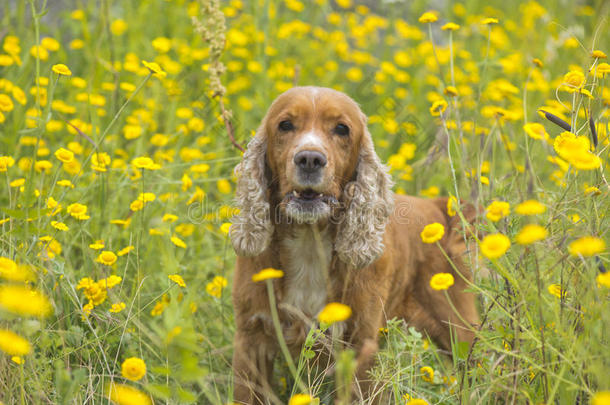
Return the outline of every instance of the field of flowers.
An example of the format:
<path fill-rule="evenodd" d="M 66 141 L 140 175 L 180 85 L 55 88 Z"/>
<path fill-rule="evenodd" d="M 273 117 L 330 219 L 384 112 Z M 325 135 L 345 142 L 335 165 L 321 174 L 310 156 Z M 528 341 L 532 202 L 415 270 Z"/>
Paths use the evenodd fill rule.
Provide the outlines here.
<path fill-rule="evenodd" d="M 378 154 L 391 167 L 396 192 L 431 197 L 447 194 L 482 206 L 472 288 L 478 295 L 482 321 L 472 348 L 455 345 L 452 357 L 444 355 L 420 333 L 397 321 L 387 323 L 374 376 L 385 383 L 388 402 L 405 404 L 610 404 L 610 183 L 610 66 L 609 3 L 605 1 L 438 1 L 436 10 L 424 1 L 292 0 L 133 0 L 75 1 L 15 0 L 0 7 L 0 404 L 118 403 L 123 404 L 178 403 L 226 404 L 232 401 L 231 355 L 234 327 L 230 295 L 234 254 L 227 236 L 233 214 L 234 167 L 273 97 L 297 84 L 334 87 L 352 96 L 367 114 Z M 280 359 L 276 361 L 276 404 L 334 403 L 333 378 L 316 378 L 300 367 L 305 393 Z M 348 373 L 353 356 L 344 351 L 337 370 Z"/>

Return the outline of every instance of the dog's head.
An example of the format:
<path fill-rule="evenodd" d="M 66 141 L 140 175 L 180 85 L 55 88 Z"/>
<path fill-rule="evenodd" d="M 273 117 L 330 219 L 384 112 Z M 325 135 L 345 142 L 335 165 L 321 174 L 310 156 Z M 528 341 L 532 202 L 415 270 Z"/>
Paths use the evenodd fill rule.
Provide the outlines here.
<path fill-rule="evenodd" d="M 355 102 L 345 94 L 328 88 L 310 87 L 296 87 L 282 94 L 273 102 L 236 170 L 238 175 L 237 200 L 241 212 L 231 228 L 230 235 L 236 252 L 244 257 L 260 254 L 269 245 L 273 230 L 269 199 L 278 201 L 281 214 L 293 222 L 313 224 L 329 220 L 334 211 L 339 211 L 335 250 L 342 261 L 355 267 L 362 267 L 374 261 L 383 251 L 383 232 L 392 207 L 391 179 L 375 152 L 366 124 L 366 117 Z"/>

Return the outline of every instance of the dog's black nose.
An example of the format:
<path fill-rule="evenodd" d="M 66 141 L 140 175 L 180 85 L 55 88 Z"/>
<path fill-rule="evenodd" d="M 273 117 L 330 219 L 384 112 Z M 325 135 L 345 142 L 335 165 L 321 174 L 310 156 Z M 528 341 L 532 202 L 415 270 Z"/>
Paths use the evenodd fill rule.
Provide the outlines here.
<path fill-rule="evenodd" d="M 308 172 L 313 172 L 319 170 L 327 164 L 327 158 L 322 153 L 315 151 L 302 151 L 297 153 L 294 157 L 294 163 L 301 169 Z"/>

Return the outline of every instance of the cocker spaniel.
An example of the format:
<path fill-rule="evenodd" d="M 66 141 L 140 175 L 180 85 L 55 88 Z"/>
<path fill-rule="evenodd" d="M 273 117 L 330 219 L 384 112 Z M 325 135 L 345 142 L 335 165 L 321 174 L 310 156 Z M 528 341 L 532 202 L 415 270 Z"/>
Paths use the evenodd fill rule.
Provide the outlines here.
<path fill-rule="evenodd" d="M 372 392 L 372 382 L 367 372 L 374 364 L 379 332 L 387 319 L 399 318 L 423 331 L 442 347 L 449 350 L 452 340 L 472 342 L 472 326 L 479 322 L 473 294 L 466 290 L 471 274 L 462 259 L 468 245 L 460 217 L 447 214 L 447 198 L 425 199 L 393 194 L 391 177 L 374 150 L 365 115 L 350 97 L 333 89 L 307 86 L 294 88 L 282 94 L 273 102 L 235 171 L 238 177 L 236 196 L 240 212 L 230 229 L 230 237 L 237 255 L 232 295 L 236 322 L 233 364 L 235 383 L 234 398 L 240 404 L 264 403 L 271 394 L 271 378 L 274 359 L 280 348 L 273 325 L 266 284 L 251 280 L 254 274 L 265 268 L 282 269 L 286 276 L 272 281 L 284 337 L 291 352 L 297 356 L 315 317 L 328 302 L 340 302 L 352 308 L 352 316 L 341 324 L 338 336 L 358 353 L 354 395 L 368 398 Z M 436 244 L 423 244 L 420 234 L 425 225 L 435 222 L 442 224 L 446 231 L 440 243 L 447 257 Z M 430 288 L 431 276 L 440 272 L 455 274 L 455 283 L 446 293 Z M 470 205 L 461 206 L 461 218 L 474 221 L 475 209 Z"/>

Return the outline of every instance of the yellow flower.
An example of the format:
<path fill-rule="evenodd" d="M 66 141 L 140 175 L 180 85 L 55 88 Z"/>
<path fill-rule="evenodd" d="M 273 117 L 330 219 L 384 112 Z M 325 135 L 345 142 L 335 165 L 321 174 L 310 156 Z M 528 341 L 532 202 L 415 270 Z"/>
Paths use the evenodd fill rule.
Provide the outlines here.
<path fill-rule="evenodd" d="M 152 405 L 152 401 L 148 395 L 132 387 L 126 385 L 111 383 L 107 389 L 107 396 L 114 402 L 119 405 Z"/>
<path fill-rule="evenodd" d="M 94 306 L 93 302 L 89 301 L 86 305 L 83 306 L 82 310 L 85 315 L 85 316 L 89 316 L 94 308 Z"/>
<path fill-rule="evenodd" d="M 518 244 L 524 245 L 528 245 L 537 241 L 542 240 L 548 236 L 548 231 L 543 227 L 539 225 L 533 224 L 528 224 L 523 227 L 516 236 L 516 240 Z"/>
<path fill-rule="evenodd" d="M 157 301 L 155 304 L 155 305 L 151 311 L 151 316 L 158 316 L 162 314 L 165 309 L 167 305 L 162 301 Z"/>
<path fill-rule="evenodd" d="M 165 222 L 171 223 L 175 222 L 178 218 L 179 217 L 173 214 L 166 213 L 162 218 L 162 221 Z"/>
<path fill-rule="evenodd" d="M 578 239 L 572 242 L 568 247 L 568 252 L 573 256 L 578 256 L 589 257 L 604 252 L 606 247 L 604 240 L 597 237 L 591 236 L 587 236 Z"/>
<path fill-rule="evenodd" d="M 133 247 L 135 246 L 130 245 L 118 251 L 117 254 L 119 256 L 123 256 L 127 254 L 136 248 Z"/>
<path fill-rule="evenodd" d="M 12 260 L 8 258 L 4 257 L 0 257 L 0 278 L 11 281 L 20 282 L 27 282 L 36 280 L 36 276 L 31 266 L 27 265 L 19 265 Z"/>
<path fill-rule="evenodd" d="M 141 210 L 144 206 L 144 202 L 140 199 L 135 199 L 130 205 L 130 210 L 135 212 Z"/>
<path fill-rule="evenodd" d="M 8 55 L 6 55 L 0 54 L 0 66 L 9 66 L 13 65 L 14 61 L 12 57 Z"/>
<path fill-rule="evenodd" d="M 100 250 L 104 248 L 105 246 L 104 242 L 100 240 L 101 241 L 97 241 L 89 245 L 89 249 L 90 248 L 94 250 Z"/>
<path fill-rule="evenodd" d="M 520 215 L 535 215 L 544 213 L 546 211 L 546 207 L 538 201 L 534 200 L 527 200 L 515 206 L 515 212 Z"/>
<path fill-rule="evenodd" d="M 584 85 L 586 80 L 584 74 L 579 71 L 570 71 L 564 75 L 563 80 L 563 84 L 567 86 L 564 87 L 570 92 L 573 92 L 580 88 Z"/>
<path fill-rule="evenodd" d="M 610 73 L 610 64 L 606 63 L 600 63 L 597 67 L 597 73 L 600 74 L 606 74 Z"/>
<path fill-rule="evenodd" d="M 444 91 L 444 94 L 451 97 L 455 97 L 459 95 L 457 88 L 453 86 L 447 86 Z"/>
<path fill-rule="evenodd" d="M 74 153 L 71 151 L 63 148 L 59 148 L 54 154 L 56 158 L 64 163 L 69 163 L 73 161 L 74 159 Z"/>
<path fill-rule="evenodd" d="M 0 172 L 6 172 L 8 168 L 13 166 L 15 161 L 14 160 L 11 156 L 0 156 Z"/>
<path fill-rule="evenodd" d="M 433 198 L 439 195 L 440 191 L 440 189 L 436 186 L 430 186 L 429 188 L 421 190 L 420 193 L 421 195 L 426 197 Z"/>
<path fill-rule="evenodd" d="M 57 181 L 57 185 L 64 187 L 68 187 L 73 188 L 75 187 L 73 183 L 69 180 L 67 179 L 64 179 Z"/>
<path fill-rule="evenodd" d="M 421 238 L 424 243 L 433 243 L 439 240 L 443 237 L 445 231 L 443 225 L 439 223 L 435 222 L 425 226 L 420 234 Z"/>
<path fill-rule="evenodd" d="M 610 271 L 606 271 L 606 272 L 598 274 L 596 277 L 596 281 L 599 287 L 603 286 L 607 288 L 610 288 Z"/>
<path fill-rule="evenodd" d="M 119 219 L 110 220 L 110 223 L 113 224 L 117 225 L 122 226 L 125 228 L 126 228 L 130 225 L 131 221 L 131 217 L 125 220 Z"/>
<path fill-rule="evenodd" d="M 432 383 L 434 379 L 434 371 L 431 367 L 427 366 L 425 366 L 420 368 L 420 372 L 422 373 L 422 379 L 427 382 Z"/>
<path fill-rule="evenodd" d="M 125 139 L 129 140 L 139 138 L 142 134 L 143 130 L 142 126 L 138 125 L 125 125 L 123 128 L 123 134 L 125 138 Z"/>
<path fill-rule="evenodd" d="M 169 38 L 163 37 L 158 37 L 154 39 L 153 39 L 151 43 L 154 49 L 158 52 L 163 53 L 167 53 L 171 48 L 171 41 Z"/>
<path fill-rule="evenodd" d="M 141 359 L 136 357 L 132 357 L 126 359 L 121 366 L 121 373 L 123 377 L 132 381 L 137 381 L 144 377 L 146 373 L 146 366 L 145 362 Z"/>
<path fill-rule="evenodd" d="M 601 194 L 601 190 L 597 187 L 593 186 L 590 186 L 585 188 L 584 193 L 586 195 L 599 195 Z"/>
<path fill-rule="evenodd" d="M 10 312 L 17 314 L 26 316 L 45 317 L 51 314 L 52 308 L 50 301 L 46 296 L 39 292 L 22 286 L 10 285 L 0 286 L 0 307 L 5 309 Z"/>
<path fill-rule="evenodd" d="M 14 187 L 20 187 L 24 185 L 25 184 L 25 180 L 22 176 L 21 178 L 17 179 L 14 180 L 9 183 L 9 186 Z"/>
<path fill-rule="evenodd" d="M 232 189 L 231 190 L 231 185 L 229 181 L 225 179 L 221 179 L 217 181 L 217 187 L 220 193 L 225 194 L 230 194 Z"/>
<path fill-rule="evenodd" d="M 510 212 L 510 205 L 508 202 L 498 201 L 493 201 L 486 209 L 486 217 L 490 220 L 494 222 L 498 221 L 502 218 L 507 216 Z"/>
<path fill-rule="evenodd" d="M 0 277 L 11 280 L 17 272 L 18 267 L 16 263 L 12 260 L 6 257 L 0 257 Z"/>
<path fill-rule="evenodd" d="M 288 403 L 288 405 L 308 405 L 312 403 L 313 399 L 310 395 L 306 394 L 294 394 L 290 399 Z"/>
<path fill-rule="evenodd" d="M 429 23 L 436 22 L 438 19 L 436 12 L 430 11 L 424 13 L 419 17 L 418 21 L 421 23 Z"/>
<path fill-rule="evenodd" d="M 40 161 L 36 161 L 34 166 L 36 171 L 38 172 L 42 172 L 49 173 L 49 172 L 53 165 L 52 163 L 46 160 L 42 160 Z"/>
<path fill-rule="evenodd" d="M 441 29 L 444 30 L 454 31 L 459 29 L 460 27 L 461 26 L 457 24 L 452 22 L 449 22 L 442 26 Z"/>
<path fill-rule="evenodd" d="M 160 165 L 154 163 L 154 162 L 151 158 L 147 157 L 138 157 L 133 159 L 131 163 L 134 167 L 139 169 L 154 170 L 158 170 L 160 167 Z"/>
<path fill-rule="evenodd" d="M 222 234 L 228 235 L 230 231 L 231 223 L 225 222 L 227 223 L 223 223 L 220 227 L 220 230 Z"/>
<path fill-rule="evenodd" d="M 497 24 L 499 22 L 497 18 L 485 18 L 481 23 L 484 25 L 488 25 Z"/>
<path fill-rule="evenodd" d="M 24 338 L 20 336 L 9 330 L 4 329 L 0 329 L 0 350 L 12 356 L 21 356 L 29 354 L 31 351 L 31 346 L 29 342 Z"/>
<path fill-rule="evenodd" d="M 21 365 L 24 364 L 24 359 L 22 357 L 18 356 L 12 356 L 11 359 L 14 363 Z"/>
<path fill-rule="evenodd" d="M 76 9 L 70 13 L 70 17 L 75 20 L 83 20 L 85 17 L 85 15 L 84 11 L 80 9 Z"/>
<path fill-rule="evenodd" d="M 591 401 L 591 405 L 609 405 L 610 403 L 610 391 L 600 391 L 596 393 L 592 397 Z"/>
<path fill-rule="evenodd" d="M 57 51 L 60 47 L 60 43 L 55 39 L 50 37 L 46 37 L 41 40 L 41 46 L 50 51 Z"/>
<path fill-rule="evenodd" d="M 183 276 L 181 276 L 177 274 L 172 274 L 174 275 L 168 275 L 168 278 L 172 281 L 173 281 L 181 287 L 185 288 L 186 286 L 186 285 L 182 277 Z"/>
<path fill-rule="evenodd" d="M 114 275 L 112 275 L 107 278 L 99 280 L 100 285 L 107 289 L 110 289 L 121 283 L 122 279 L 122 277 Z"/>
<path fill-rule="evenodd" d="M 347 79 L 353 82 L 359 82 L 363 77 L 363 73 L 361 69 L 357 67 L 352 67 L 347 70 L 345 75 Z"/>
<path fill-rule="evenodd" d="M 0 111 L 9 112 L 13 110 L 14 106 L 13 102 L 10 97 L 5 94 L 0 94 Z"/>
<path fill-rule="evenodd" d="M 490 259 L 496 259 L 504 255 L 510 246 L 511 244 L 509 239 L 505 235 L 497 233 L 498 234 L 491 234 L 484 237 L 480 244 L 481 251 L 484 256 Z"/>
<path fill-rule="evenodd" d="M 154 193 L 148 192 L 144 192 L 146 193 L 140 193 L 140 194 L 137 199 L 145 203 L 148 202 L 152 202 L 156 200 L 156 196 Z"/>
<path fill-rule="evenodd" d="M 59 75 L 71 76 L 73 74 L 72 73 L 68 67 L 64 64 L 56 64 L 52 66 L 52 71 Z"/>
<path fill-rule="evenodd" d="M 186 248 L 187 246 L 183 240 L 174 235 L 170 239 L 172 243 L 178 247 L 182 248 Z"/>
<path fill-rule="evenodd" d="M 118 36 L 122 35 L 127 29 L 127 24 L 124 20 L 120 19 L 117 19 L 112 22 L 110 26 L 110 30 L 113 35 Z"/>
<path fill-rule="evenodd" d="M 84 294 L 87 299 L 90 300 L 89 304 L 93 307 L 102 304 L 106 300 L 107 296 L 106 281 L 101 279 L 100 282 L 96 282 L 90 278 L 86 277 L 79 281 L 76 288 L 77 290 L 82 289 L 84 290 Z"/>
<path fill-rule="evenodd" d="M 25 179 L 23 178 L 19 178 L 14 180 L 9 183 L 10 187 L 20 187 L 24 185 L 25 183 Z"/>
<path fill-rule="evenodd" d="M 434 116 L 439 116 L 446 110 L 447 106 L 448 105 L 446 101 L 442 99 L 441 99 L 433 102 L 433 103 L 429 110 L 431 115 Z"/>
<path fill-rule="evenodd" d="M 322 323 L 329 325 L 338 322 L 345 321 L 351 317 L 352 311 L 350 307 L 341 303 L 333 302 L 326 305 L 321 311 L 318 315 L 318 320 Z"/>
<path fill-rule="evenodd" d="M 118 313 L 124 310 L 126 306 L 127 305 L 123 302 L 119 302 L 119 303 L 112 304 L 110 310 L 109 308 L 109 312 L 114 313 Z"/>
<path fill-rule="evenodd" d="M 30 55 L 35 58 L 40 60 L 45 61 L 48 59 L 49 55 L 48 51 L 44 47 L 35 45 L 30 48 Z"/>
<path fill-rule="evenodd" d="M 566 292 L 560 285 L 556 284 L 550 284 L 548 288 L 548 292 L 552 295 L 558 298 L 561 298 L 566 296 Z"/>
<path fill-rule="evenodd" d="M 529 123 L 522 126 L 527 135 L 534 139 L 541 140 L 545 140 L 549 138 L 549 136 L 545 129 L 543 125 L 539 123 Z"/>
<path fill-rule="evenodd" d="M 167 75 L 167 73 L 163 71 L 159 65 L 160 64 L 158 64 L 154 62 L 150 62 L 142 61 L 142 64 L 147 68 L 148 68 L 151 73 L 155 76 L 161 79 L 161 78 L 165 78 Z"/>
<path fill-rule="evenodd" d="M 430 286 L 435 290 L 446 290 L 454 284 L 454 278 L 452 274 L 448 273 L 438 273 L 434 274 L 430 280 Z"/>
<path fill-rule="evenodd" d="M 459 204 L 457 198 L 453 196 L 450 196 L 447 201 L 447 213 L 450 217 L 455 216 L 457 212 L 456 213 L 455 207 L 459 206 Z"/>
<path fill-rule="evenodd" d="M 215 276 L 213 280 L 206 285 L 206 292 L 212 296 L 218 298 L 220 298 L 222 294 L 222 289 L 227 286 L 227 279 L 221 276 Z"/>
<path fill-rule="evenodd" d="M 538 58 L 534 58 L 532 61 L 533 64 L 539 68 L 542 68 L 544 65 L 542 61 Z"/>
<path fill-rule="evenodd" d="M 70 204 L 67 208 L 67 212 L 73 217 L 80 220 L 85 220 L 90 218 L 87 214 L 87 206 L 79 203 L 72 203 L 74 204 Z"/>
<path fill-rule="evenodd" d="M 594 50 L 591 54 L 592 57 L 595 58 L 601 59 L 605 59 L 607 56 L 603 51 L 599 50 Z"/>
<path fill-rule="evenodd" d="M 257 282 L 266 280 L 271 279 L 280 278 L 284 276 L 284 272 L 281 270 L 279 270 L 271 268 L 265 268 L 252 276 L 252 280 L 253 282 Z"/>
<path fill-rule="evenodd" d="M 56 221 L 51 221 L 51 226 L 56 229 L 62 231 L 68 231 L 69 229 L 69 228 L 65 223 Z"/>
<path fill-rule="evenodd" d="M 97 152 L 99 153 L 94 153 L 92 156 L 91 163 L 92 169 L 99 172 L 106 172 L 107 168 L 110 164 L 111 163 L 111 159 L 109 155 L 108 154 L 104 152 L 101 153 Z"/>
<path fill-rule="evenodd" d="M 423 399 L 419 398 L 415 398 L 408 401 L 405 405 L 428 405 L 428 402 Z"/>
<path fill-rule="evenodd" d="M 337 5 L 342 8 L 346 9 L 351 7 L 352 5 L 352 0 L 336 0 Z"/>
<path fill-rule="evenodd" d="M 112 265 L 117 261 L 117 257 L 116 254 L 111 251 L 102 251 L 98 257 L 97 257 L 96 261 L 107 266 L 111 266 Z"/>
<path fill-rule="evenodd" d="M 182 191 L 185 191 L 189 189 L 193 184 L 192 179 L 189 177 L 187 173 L 184 173 L 181 179 L 182 185 Z"/>

